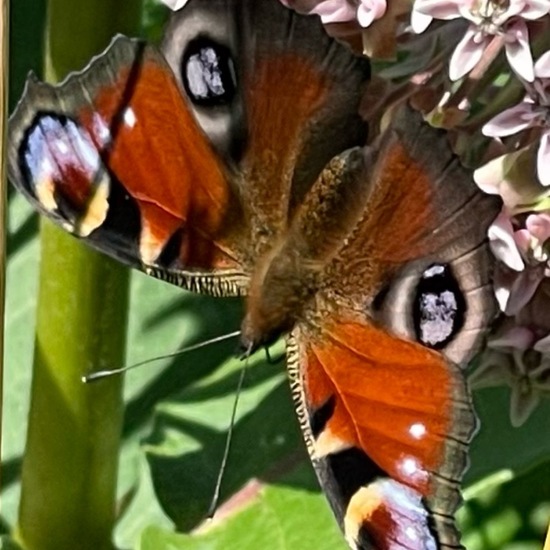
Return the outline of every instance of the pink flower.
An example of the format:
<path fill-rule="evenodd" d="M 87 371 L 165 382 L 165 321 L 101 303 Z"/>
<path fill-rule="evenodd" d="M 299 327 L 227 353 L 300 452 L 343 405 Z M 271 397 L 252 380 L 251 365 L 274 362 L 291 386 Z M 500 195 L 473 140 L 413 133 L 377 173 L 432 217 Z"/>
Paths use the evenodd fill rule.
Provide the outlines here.
<path fill-rule="evenodd" d="M 541 185 L 536 176 L 536 152 L 533 144 L 497 157 L 474 171 L 474 179 L 479 188 L 486 193 L 500 196 L 507 209 L 514 214 L 529 211 L 541 211 L 550 209 L 550 189 Z"/>
<path fill-rule="evenodd" d="M 512 425 L 521 426 L 543 397 L 550 397 L 550 279 L 546 279 L 540 286 L 532 300 L 513 318 L 506 318 L 493 336 L 489 338 L 486 350 L 482 354 L 479 366 L 470 378 L 471 387 L 478 388 L 507 385 L 511 388 L 510 414 Z"/>
<path fill-rule="evenodd" d="M 413 9 L 411 13 L 411 27 L 415 33 L 420 34 L 426 30 L 432 21 L 433 17 L 419 11 L 416 6 L 419 2 L 415 2 Z"/>
<path fill-rule="evenodd" d="M 381 18 L 386 13 L 387 5 L 386 0 L 279 0 L 286 6 L 296 10 L 301 13 L 316 14 L 320 16 L 323 24 L 348 22 L 357 20 L 361 27 L 366 28 L 370 26 L 374 21 Z"/>
<path fill-rule="evenodd" d="M 536 213 L 528 215 L 523 225 L 512 219 L 508 211 L 504 208 L 490 227 L 488 233 L 489 241 L 492 252 L 505 266 L 497 266 L 494 278 L 495 295 L 502 311 L 509 315 L 513 315 L 517 313 L 530 301 L 537 290 L 542 280 L 550 275 L 549 258 L 546 244 L 550 242 L 550 213 Z"/>
<path fill-rule="evenodd" d="M 416 0 L 413 11 L 413 29 L 424 30 L 429 22 L 426 18 L 420 20 L 415 13 L 441 20 L 450 20 L 462 17 L 471 23 L 464 36 L 457 46 L 451 58 L 449 72 L 451 80 L 457 80 L 472 70 L 482 58 L 485 51 L 495 36 L 504 36 L 506 56 L 513 70 L 524 79 L 530 82 L 534 79 L 532 55 L 529 44 L 529 35 L 526 20 L 536 20 L 550 12 L 550 2 L 546 0 L 510 0 L 506 2 L 499 0 Z"/>
<path fill-rule="evenodd" d="M 535 79 L 533 83 L 527 85 L 527 93 L 522 102 L 499 114 L 482 127 L 482 131 L 485 135 L 493 137 L 504 137 L 512 135 L 528 128 L 541 127 L 541 136 L 537 156 L 537 177 L 544 186 L 550 186 L 550 50 L 539 58 L 535 64 L 534 69 Z"/>
<path fill-rule="evenodd" d="M 361 0 L 360 4 L 357 10 L 357 19 L 362 28 L 368 28 L 374 21 L 381 18 L 386 13 L 387 5 L 386 0 Z"/>

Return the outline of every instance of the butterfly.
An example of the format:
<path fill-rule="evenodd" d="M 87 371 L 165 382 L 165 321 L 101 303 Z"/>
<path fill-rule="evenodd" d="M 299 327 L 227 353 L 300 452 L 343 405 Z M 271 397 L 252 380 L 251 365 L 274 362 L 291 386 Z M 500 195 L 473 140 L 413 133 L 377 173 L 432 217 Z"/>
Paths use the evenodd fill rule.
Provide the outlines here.
<path fill-rule="evenodd" d="M 370 63 L 327 36 L 317 18 L 298 15 L 274 0 L 193 0 L 171 17 L 161 48 L 118 35 L 106 51 L 56 87 L 31 77 L 9 124 L 9 173 L 11 181 L 41 213 L 92 246 L 129 265 L 188 290 L 221 296 L 245 296 L 246 304 L 241 330 L 241 347 L 248 354 L 286 334 L 288 373 L 299 420 L 317 476 L 350 547 L 359 550 L 427 550 L 461 548 L 454 514 L 460 502 L 460 484 L 476 422 L 463 369 L 481 345 L 495 312 L 491 278 L 492 262 L 485 235 L 500 208 L 499 199 L 482 194 L 449 146 L 446 134 L 424 123 L 421 115 L 405 104 L 397 109 L 387 128 L 367 144 L 367 126 L 358 113 L 370 78 Z"/>

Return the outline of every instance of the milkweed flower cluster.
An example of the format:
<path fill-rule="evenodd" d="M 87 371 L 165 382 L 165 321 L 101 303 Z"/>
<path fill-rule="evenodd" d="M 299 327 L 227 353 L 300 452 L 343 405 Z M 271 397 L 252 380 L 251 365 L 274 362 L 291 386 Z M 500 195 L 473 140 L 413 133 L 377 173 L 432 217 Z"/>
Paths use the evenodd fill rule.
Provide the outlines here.
<path fill-rule="evenodd" d="M 529 39 L 528 21 L 540 19 L 550 11 L 550 3 L 546 0 L 415 0 L 412 21 L 414 31 L 423 32 L 432 19 L 447 20 L 462 18 L 469 22 L 468 28 L 456 47 L 450 59 L 449 74 L 451 80 L 456 81 L 472 70 L 481 60 L 488 47 L 495 38 L 502 41 L 509 64 L 518 75 L 528 81 L 534 81 L 533 63 Z"/>
<path fill-rule="evenodd" d="M 379 125 L 385 112 L 408 97 L 431 124 L 447 129 L 456 150 L 466 164 L 475 167 L 474 180 L 483 191 L 500 196 L 503 201 L 502 211 L 489 229 L 489 243 L 497 261 L 494 283 L 496 297 L 502 313 L 472 380 L 474 386 L 506 384 L 511 387 L 511 419 L 514 426 L 523 423 L 543 396 L 550 396 L 550 0 L 278 0 L 287 7 L 301 13 L 319 17 L 328 33 L 373 59 L 372 83 L 363 103 L 364 114 L 373 129 Z M 172 9 L 181 9 L 188 0 L 161 0 Z"/>

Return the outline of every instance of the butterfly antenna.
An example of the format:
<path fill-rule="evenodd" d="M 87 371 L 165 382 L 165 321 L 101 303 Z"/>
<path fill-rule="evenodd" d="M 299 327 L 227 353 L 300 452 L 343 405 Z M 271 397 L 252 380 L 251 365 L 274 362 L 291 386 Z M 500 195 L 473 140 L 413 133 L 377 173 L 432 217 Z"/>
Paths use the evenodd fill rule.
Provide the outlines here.
<path fill-rule="evenodd" d="M 237 386 L 229 425 L 227 433 L 224 451 L 217 478 L 211 502 L 207 514 L 207 519 L 211 520 L 213 517 L 218 507 L 221 487 L 227 464 L 232 441 L 238 404 L 242 389 L 248 365 L 248 356 L 246 356 L 245 362 L 241 370 Z"/>
<path fill-rule="evenodd" d="M 96 371 L 82 377 L 82 382 L 87 383 L 94 382 L 113 375 L 120 374 L 138 367 L 157 361 L 178 356 L 188 352 L 196 350 L 209 345 L 233 338 L 241 334 L 239 330 L 223 335 L 186 347 L 174 352 L 138 362 L 127 366 L 115 369 Z"/>

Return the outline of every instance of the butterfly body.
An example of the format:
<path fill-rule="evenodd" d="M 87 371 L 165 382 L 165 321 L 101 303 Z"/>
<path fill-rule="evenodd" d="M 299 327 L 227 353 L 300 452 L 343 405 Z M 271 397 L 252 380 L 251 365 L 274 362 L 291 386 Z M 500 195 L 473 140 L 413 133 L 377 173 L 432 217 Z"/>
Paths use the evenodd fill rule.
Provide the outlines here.
<path fill-rule="evenodd" d="M 40 212 L 97 248 L 134 267 L 191 290 L 218 295 L 247 295 L 240 344 L 248 353 L 288 334 L 288 369 L 297 412 L 317 475 L 351 548 L 365 550 L 429 550 L 461 547 L 453 515 L 460 501 L 459 482 L 466 466 L 467 448 L 475 428 L 475 418 L 462 368 L 479 347 L 494 311 L 491 284 L 491 261 L 484 234 L 500 207 L 497 199 L 480 194 L 448 144 L 444 133 L 429 127 L 411 107 L 400 107 L 386 130 L 366 147 L 366 126 L 358 110 L 369 79 L 369 64 L 329 38 L 315 18 L 296 15 L 275 0 L 193 0 L 170 21 L 161 52 L 141 42 L 119 37 L 87 69 L 55 87 L 31 80 L 10 123 L 10 178 Z"/>

